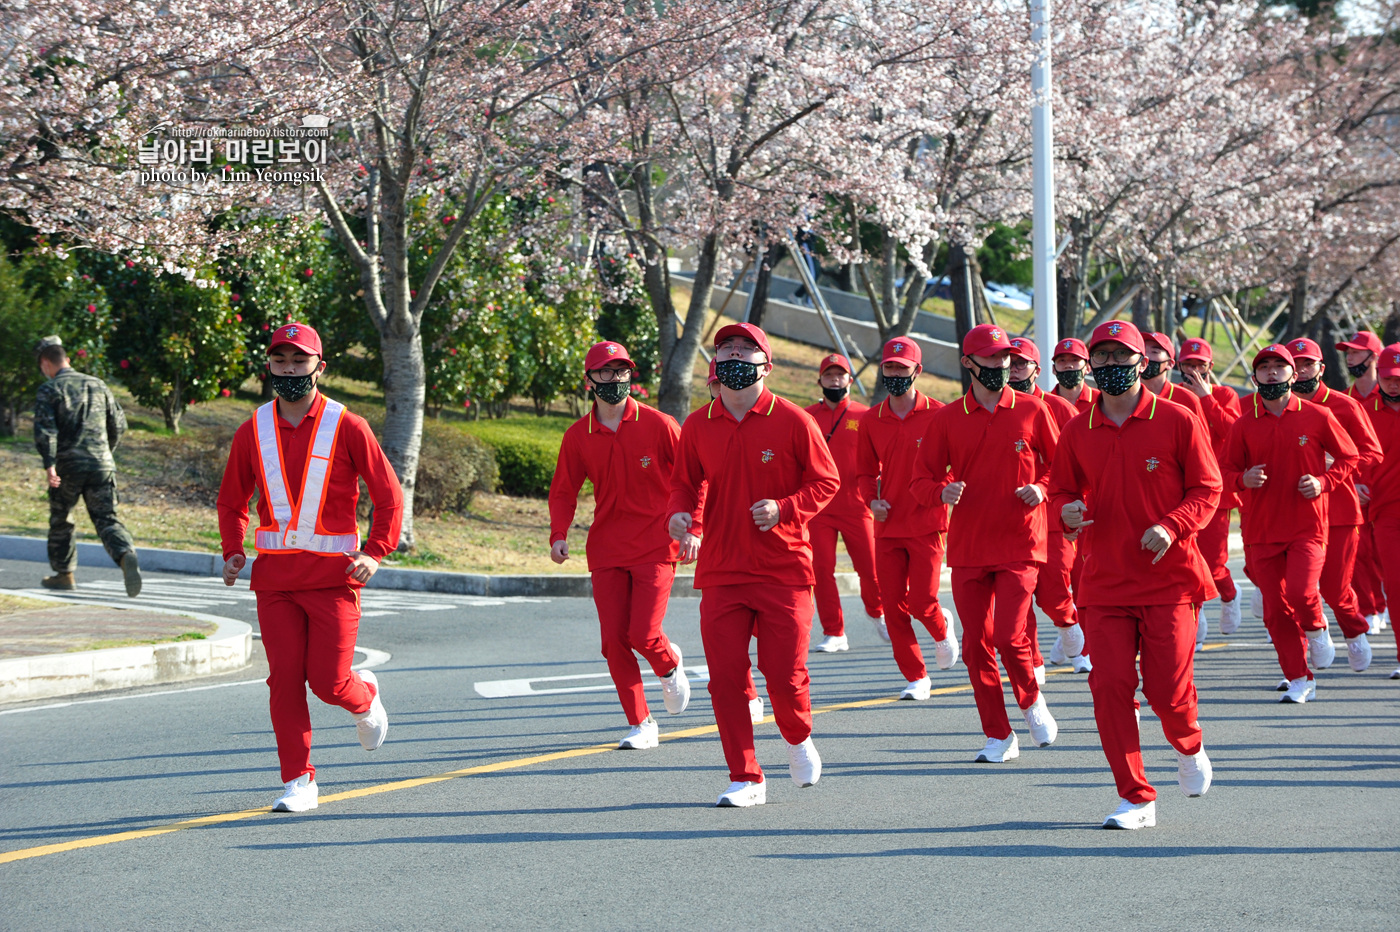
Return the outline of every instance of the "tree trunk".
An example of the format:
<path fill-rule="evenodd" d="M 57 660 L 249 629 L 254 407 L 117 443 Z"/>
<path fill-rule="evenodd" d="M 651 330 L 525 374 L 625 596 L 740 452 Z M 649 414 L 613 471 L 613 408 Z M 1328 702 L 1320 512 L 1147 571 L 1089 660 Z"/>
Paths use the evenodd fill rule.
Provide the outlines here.
<path fill-rule="evenodd" d="M 708 313 L 714 282 L 715 266 L 718 254 L 718 234 L 712 232 L 703 240 L 699 252 L 691 297 L 681 334 L 675 337 L 676 319 L 668 293 L 664 310 L 653 300 L 661 341 L 663 363 L 658 393 L 658 408 L 680 422 L 690 414 L 693 368 Z"/>
<path fill-rule="evenodd" d="M 1389 311 L 1383 323 L 1381 330 L 1381 337 L 1383 344 L 1388 345 L 1400 341 L 1400 301 L 1392 300 Z M 1338 337 L 1344 339 L 1349 338 L 1350 334 Z"/>
<path fill-rule="evenodd" d="M 759 265 L 757 278 L 754 284 L 753 300 L 749 316 L 749 322 L 761 328 L 769 295 L 773 269 L 780 259 L 784 245 L 780 242 L 774 244 L 765 250 L 763 262 Z"/>
<path fill-rule="evenodd" d="M 1141 332 L 1146 332 L 1152 329 L 1151 323 L 1152 309 L 1154 302 L 1153 290 L 1144 287 L 1137 292 L 1132 301 L 1132 322 Z"/>
<path fill-rule="evenodd" d="M 164 398 L 162 404 L 162 411 L 166 427 L 176 435 L 180 434 L 180 420 L 184 410 L 184 406 L 181 401 L 183 388 L 180 379 L 176 377 L 171 391 Z"/>
<path fill-rule="evenodd" d="M 1306 260 L 1298 267 L 1290 294 L 1290 302 L 1287 325 L 1283 337 L 1285 341 L 1304 333 L 1304 323 L 1307 319 L 1307 309 L 1309 294 L 1308 280 L 1309 264 Z"/>
<path fill-rule="evenodd" d="M 16 435 L 18 430 L 19 402 L 17 398 L 7 397 L 0 400 L 0 436 L 7 437 L 12 437 Z"/>
<path fill-rule="evenodd" d="M 975 251 L 966 243 L 954 243 L 950 245 L 949 268 L 949 277 L 955 316 L 957 340 L 960 348 L 966 333 L 983 321 L 977 296 L 981 293 L 982 283 Z M 963 392 L 971 389 L 971 371 L 963 367 L 960 372 Z"/>
<path fill-rule="evenodd" d="M 386 323 L 380 334 L 385 410 L 382 447 L 399 480 L 405 502 L 398 551 L 413 550 L 416 544 L 413 521 L 414 490 L 421 444 L 425 402 L 425 367 L 419 328 L 406 313 L 394 313 Z"/>
<path fill-rule="evenodd" d="M 1335 344 L 1346 337 L 1341 334 L 1337 321 L 1330 315 L 1321 315 L 1312 324 L 1309 335 L 1321 348 L 1323 363 L 1325 367 L 1323 378 L 1325 384 L 1338 391 L 1345 391 L 1348 383 L 1343 354 L 1337 349 Z"/>

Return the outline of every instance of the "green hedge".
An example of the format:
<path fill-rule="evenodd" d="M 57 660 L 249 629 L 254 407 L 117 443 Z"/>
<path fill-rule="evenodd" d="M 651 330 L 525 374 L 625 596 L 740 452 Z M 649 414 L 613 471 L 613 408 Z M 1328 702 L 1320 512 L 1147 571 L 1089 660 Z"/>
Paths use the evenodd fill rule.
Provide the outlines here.
<path fill-rule="evenodd" d="M 468 432 L 486 442 L 494 452 L 499 474 L 500 491 L 509 495 L 540 497 L 547 496 L 556 465 L 563 434 L 575 419 L 558 416 L 534 417 L 525 416 L 493 420 L 470 421 L 464 426 Z"/>

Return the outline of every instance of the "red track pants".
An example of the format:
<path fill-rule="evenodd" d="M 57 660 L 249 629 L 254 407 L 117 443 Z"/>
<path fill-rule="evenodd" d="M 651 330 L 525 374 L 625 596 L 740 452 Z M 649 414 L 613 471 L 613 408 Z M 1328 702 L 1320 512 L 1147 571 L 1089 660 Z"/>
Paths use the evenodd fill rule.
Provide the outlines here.
<path fill-rule="evenodd" d="M 1199 604 L 1184 603 L 1176 605 L 1113 607 L 1092 606 L 1081 609 L 1094 632 L 1093 668 L 1088 677 L 1101 743 L 1121 797 L 1137 804 L 1156 799 L 1156 792 L 1147 779 L 1142 759 L 1139 725 L 1135 716 L 1139 663 L 1143 693 L 1162 724 L 1167 741 L 1182 754 L 1196 754 L 1202 747 L 1202 733 L 1197 718 L 1197 695 L 1192 676 Z"/>
<path fill-rule="evenodd" d="M 894 658 L 906 681 L 920 680 L 929 674 L 910 618 L 917 618 L 937 641 L 947 638 L 947 625 L 937 596 L 946 539 L 944 532 L 922 537 L 878 538 L 876 544 L 876 573 Z"/>
<path fill-rule="evenodd" d="M 1269 631 L 1284 676 L 1291 680 L 1303 677 L 1314 678 L 1307 664 L 1305 632 L 1319 630 L 1325 626 L 1318 586 L 1324 562 L 1325 544 L 1322 538 L 1309 538 L 1289 542 L 1254 544 L 1245 546 L 1246 572 L 1259 588 L 1262 598 L 1265 626 Z"/>
<path fill-rule="evenodd" d="M 305 774 L 316 775 L 310 760 L 312 733 L 306 690 L 307 684 L 322 701 L 358 715 L 369 710 L 374 693 L 351 669 L 360 615 L 359 589 L 347 586 L 328 589 L 285 591 L 256 590 L 259 627 L 270 670 L 268 679 L 270 715 L 276 739 L 282 782 L 290 782 Z"/>
<path fill-rule="evenodd" d="M 1357 526 L 1330 526 L 1323 567 L 1319 581 L 1320 596 L 1331 607 L 1345 637 L 1350 638 L 1367 633 L 1369 626 L 1360 610 L 1356 593 L 1353 586 L 1353 576 L 1362 530 Z"/>
<path fill-rule="evenodd" d="M 1387 608 L 1382 571 L 1382 563 L 1377 551 L 1374 524 L 1368 523 L 1361 526 L 1359 546 L 1353 574 L 1353 587 L 1358 599 L 1358 610 L 1365 616 L 1382 613 Z"/>
<path fill-rule="evenodd" d="M 1223 601 L 1232 602 L 1239 596 L 1228 565 L 1229 553 L 1229 537 L 1231 508 L 1219 508 L 1214 513 L 1208 524 L 1198 533 L 1197 540 L 1198 547 Z"/>
<path fill-rule="evenodd" d="M 815 589 L 816 607 L 824 635 L 838 636 L 844 633 L 843 612 L 835 578 L 837 534 L 841 535 L 860 582 L 860 595 L 867 615 L 875 619 L 883 614 L 875 570 L 873 518 L 868 511 L 862 515 L 833 517 L 819 515 L 808 524 L 813 556 L 813 567 L 816 580 Z"/>
<path fill-rule="evenodd" d="M 748 707 L 748 690 L 752 688 L 749 639 L 756 636 L 758 666 L 765 678 L 773 715 L 780 732 L 789 744 L 799 744 L 811 735 L 811 709 L 807 657 L 813 610 L 811 589 L 770 583 L 751 583 L 704 588 L 700 606 L 701 633 L 710 676 L 708 687 L 731 782 L 762 782 L 764 774 L 756 759 L 753 729 Z"/>
<path fill-rule="evenodd" d="M 1073 570 L 1076 557 L 1076 548 L 1074 543 L 1067 540 L 1062 533 L 1051 530 L 1048 541 L 1048 562 L 1039 570 L 1035 591 L 1035 602 L 1051 620 L 1055 627 L 1070 627 L 1079 622 L 1071 591 Z M 1026 619 L 1027 632 L 1031 645 L 1033 666 L 1043 666 L 1043 659 L 1038 643 L 1037 619 L 1033 608 L 1028 607 Z"/>
<path fill-rule="evenodd" d="M 1024 709 L 1034 703 L 1039 694 L 1032 667 L 1032 653 L 1025 621 L 1036 585 L 1037 563 L 1019 562 L 987 567 L 953 567 L 952 586 L 954 601 L 963 629 L 962 655 L 967 668 L 984 733 L 988 737 L 1005 740 L 1013 731 L 1006 712 L 1001 680 L 997 665 L 997 653 L 1001 655 L 1019 708 Z"/>
<path fill-rule="evenodd" d="M 1382 579 L 1386 590 L 1400 592 L 1400 517 L 1383 517 L 1373 523 L 1375 551 L 1379 557 L 1383 575 Z M 1400 659 L 1400 630 L 1393 630 L 1397 646 L 1397 659 Z M 1391 629 L 1397 629 L 1397 625 L 1392 620 Z"/>
<path fill-rule="evenodd" d="M 677 657 L 661 627 L 675 575 L 675 563 L 663 562 L 620 568 L 597 569 L 592 572 L 593 596 L 600 620 L 601 653 L 605 657 L 628 723 L 634 726 L 645 720 L 650 713 L 645 698 L 640 668 L 633 651 L 642 655 L 658 677 L 671 673 L 677 663 Z"/>

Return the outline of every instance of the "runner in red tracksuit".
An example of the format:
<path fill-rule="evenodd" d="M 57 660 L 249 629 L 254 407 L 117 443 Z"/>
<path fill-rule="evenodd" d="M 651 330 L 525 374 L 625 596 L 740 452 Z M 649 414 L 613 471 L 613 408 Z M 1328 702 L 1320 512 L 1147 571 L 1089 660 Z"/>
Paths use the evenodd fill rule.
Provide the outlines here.
<path fill-rule="evenodd" d="M 909 488 L 919 448 L 932 415 L 942 404 L 913 389 L 914 380 L 922 370 L 920 346 L 905 336 L 888 340 L 882 350 L 881 378 L 889 396 L 863 416 L 860 423 L 857 479 L 862 500 L 868 502 L 875 520 L 876 573 L 894 658 L 907 683 L 899 698 L 922 701 L 931 696 L 931 680 L 910 618 L 916 619 L 934 636 L 936 664 L 943 670 L 955 665 L 959 650 L 957 636 L 937 601 L 947 526 L 947 508 L 939 504 L 926 508 L 913 497 Z"/>
<path fill-rule="evenodd" d="M 250 496 L 258 491 L 256 544 L 258 555 L 250 572 L 261 636 L 269 667 L 270 710 L 285 793 L 273 804 L 274 811 L 306 811 L 317 807 L 318 789 L 310 756 L 312 734 L 306 692 L 307 685 L 324 702 L 342 707 L 354 715 L 360 742 L 367 751 L 380 747 L 389 726 L 375 673 L 350 671 L 360 616 L 360 590 L 398 543 L 403 501 L 398 479 L 366 422 L 319 392 L 316 384 L 325 367 L 320 337 L 311 327 L 293 322 L 274 331 L 268 352 L 269 377 L 278 398 L 262 406 L 234 434 L 217 504 L 226 585 L 232 586 L 246 562 L 244 546 Z M 360 545 L 356 509 L 362 478 L 375 508 L 368 540 Z"/>
<path fill-rule="evenodd" d="M 578 493 L 587 479 L 594 484 L 595 511 L 586 549 L 593 593 L 600 621 L 601 648 L 631 730 L 619 743 L 620 749 L 643 750 L 657 747 L 659 727 L 647 706 L 640 669 L 633 652 L 641 654 L 661 681 L 664 705 L 670 714 L 679 714 L 687 707 L 691 690 L 682 666 L 682 654 L 661 628 L 675 577 L 677 560 L 693 562 L 699 541 L 690 534 L 679 545 L 668 536 L 666 524 L 670 477 L 680 430 L 672 418 L 629 397 L 634 364 L 622 344 L 606 340 L 591 347 L 584 360 L 585 377 L 596 401 L 590 411 L 565 431 L 549 493 L 551 559 L 562 565 L 569 557 L 568 532 L 576 512 Z"/>
<path fill-rule="evenodd" d="M 1187 796 L 1202 796 L 1209 788 L 1213 772 L 1202 743 L 1193 678 L 1195 619 L 1198 604 L 1217 595 L 1194 538 L 1216 508 L 1221 486 L 1219 470 L 1207 440 L 1192 417 L 1142 387 L 1139 374 L 1146 365 L 1142 336 L 1129 322 L 1111 321 L 1096 328 L 1087 345 L 1096 382 L 1103 393 L 1090 411 L 1073 419 L 1062 432 L 1051 474 L 1051 510 L 1069 533 L 1091 526 L 1094 540 L 1076 595 L 1084 625 L 1091 631 L 1094 665 L 1089 680 L 1100 738 L 1121 800 L 1103 827 L 1135 829 L 1155 825 L 1155 790 L 1146 779 L 1135 699 L 1140 664 L 1143 690 L 1178 757 L 1178 782 Z"/>
<path fill-rule="evenodd" d="M 1012 347 L 1001 328 L 986 324 L 973 327 L 963 339 L 961 362 L 975 377 L 971 390 L 960 399 L 937 410 L 929 420 L 910 488 L 916 500 L 929 509 L 950 504 L 948 554 L 954 599 L 963 628 L 963 652 L 986 740 L 975 761 L 999 763 L 1019 757 L 1019 742 L 1007 716 L 997 659 L 999 653 L 1035 746 L 1051 745 L 1059 731 L 1035 679 L 1027 622 L 1039 570 L 1047 560 L 1046 484 L 1059 433 L 1046 404 L 1006 385 Z"/>
<path fill-rule="evenodd" d="M 1051 663 L 1058 665 L 1070 663 L 1074 672 L 1088 672 L 1091 668 L 1090 660 L 1084 652 L 1084 635 L 1077 616 L 1071 592 L 1073 567 L 1077 548 L 1056 526 L 1047 531 L 1047 561 L 1039 571 L 1034 600 L 1059 630 L 1050 654 Z M 1034 341 L 1018 337 L 1010 339 L 1011 351 L 1010 385 L 1016 390 L 1029 393 L 1046 404 L 1059 430 L 1079 413 L 1075 405 L 1055 393 L 1047 393 L 1036 383 L 1040 372 L 1040 352 Z M 1027 612 L 1027 628 L 1032 648 L 1033 663 L 1038 684 L 1043 685 L 1045 680 L 1044 665 L 1039 647 L 1035 614 L 1033 608 Z"/>
<path fill-rule="evenodd" d="M 1170 371 L 1176 367 L 1176 352 L 1171 339 L 1166 334 L 1158 332 L 1142 332 L 1148 364 L 1142 378 L 1143 385 L 1156 394 L 1191 411 L 1203 426 L 1207 424 L 1202 400 L 1183 386 L 1170 382 Z"/>
<path fill-rule="evenodd" d="M 811 738 L 811 711 L 806 657 L 811 627 L 813 572 L 807 523 L 835 496 L 840 484 L 836 466 L 812 418 L 796 406 L 772 394 L 763 383 L 772 368 L 768 339 L 760 328 L 746 323 L 721 326 L 715 337 L 717 377 L 722 385 L 721 397 L 687 419 L 682 431 L 668 510 L 672 537 L 680 540 L 692 522 L 702 483 L 707 483 L 703 538 L 694 585 L 702 591 L 700 610 L 702 638 L 710 674 L 709 689 L 732 784 L 717 800 L 719 806 L 751 806 L 766 802 L 766 781 L 756 758 L 746 692 L 750 679 L 749 640 L 757 636 L 759 668 L 764 674 L 775 720 L 789 748 L 790 777 L 801 786 L 813 785 L 820 776 L 821 762 Z"/>
<path fill-rule="evenodd" d="M 1377 634 L 1390 622 L 1383 582 L 1380 557 L 1376 550 L 1373 524 L 1368 521 L 1362 526 L 1353 577 L 1353 588 L 1358 598 L 1358 608 L 1367 619 L 1369 634 Z M 1339 341 L 1335 347 L 1344 354 L 1344 363 L 1355 380 L 1345 393 L 1366 407 L 1378 391 L 1378 361 L 1384 348 L 1378 336 L 1370 331 L 1358 331 L 1351 341 Z"/>
<path fill-rule="evenodd" d="M 1363 472 L 1358 491 L 1367 503 L 1386 588 L 1400 591 L 1400 343 L 1388 345 L 1378 354 L 1379 364 L 1375 371 L 1378 379 L 1377 390 L 1365 399 L 1363 407 L 1373 426 L 1383 453 L 1383 459 Z M 1391 626 L 1395 629 L 1398 659 L 1400 659 L 1400 627 Z M 1400 679 L 1400 666 L 1389 675 L 1392 680 Z"/>
<path fill-rule="evenodd" d="M 1230 429 L 1241 413 L 1239 396 L 1234 389 L 1214 383 L 1210 374 L 1213 367 L 1213 351 L 1210 344 L 1201 339 L 1189 339 L 1183 343 L 1178 365 L 1182 375 L 1182 384 L 1198 398 L 1202 406 L 1214 454 L 1220 461 Z M 1231 510 L 1239 507 L 1239 497 L 1233 490 L 1225 488 L 1220 503 L 1208 526 L 1198 535 L 1198 545 L 1210 569 L 1221 600 L 1219 626 L 1222 634 L 1233 634 L 1241 623 L 1241 607 L 1238 591 L 1228 566 Z M 1198 620 L 1197 650 L 1203 646 L 1206 630 L 1203 607 Z"/>
<path fill-rule="evenodd" d="M 1331 607 L 1346 640 L 1349 665 L 1354 672 L 1365 672 L 1372 660 L 1372 650 L 1367 637 L 1369 625 L 1359 607 L 1352 580 L 1362 527 L 1366 521 L 1355 484 L 1357 477 L 1380 462 L 1382 455 L 1374 429 L 1360 404 L 1345 393 L 1336 391 L 1320 382 L 1325 371 L 1320 346 L 1310 339 L 1300 338 L 1287 343 L 1298 367 L 1292 392 L 1305 400 L 1326 408 L 1333 414 L 1356 446 L 1359 456 L 1358 471 L 1329 493 L 1328 513 L 1329 517 L 1328 537 L 1319 588 L 1322 599 Z"/>
<path fill-rule="evenodd" d="M 819 364 L 819 383 L 825 399 L 806 408 L 817 424 L 839 469 L 842 486 L 836 497 L 812 521 L 809 528 L 812 543 L 817 611 L 825 638 L 812 649 L 823 653 L 848 650 L 843 613 L 835 577 L 837 534 L 841 535 L 860 582 L 860 594 L 866 614 L 883 640 L 889 642 L 874 569 L 874 522 L 869 508 L 860 497 L 856 479 L 859 422 L 869 407 L 849 399 L 852 372 L 849 361 L 841 354 L 830 354 Z"/>
<path fill-rule="evenodd" d="M 1291 394 L 1295 363 L 1288 348 L 1273 343 L 1254 356 L 1252 376 L 1259 390 L 1244 401 L 1244 413 L 1232 428 L 1221 465 L 1225 485 L 1240 492 L 1248 518 L 1243 527 L 1247 573 L 1258 584 L 1263 600 L 1265 620 L 1287 684 L 1281 701 L 1303 703 L 1315 698 L 1315 681 L 1308 662 L 1318 669 L 1330 665 L 1334 652 L 1323 621 L 1318 586 L 1328 537 L 1328 492 L 1345 484 L 1358 462 L 1357 448 L 1330 411 Z"/>

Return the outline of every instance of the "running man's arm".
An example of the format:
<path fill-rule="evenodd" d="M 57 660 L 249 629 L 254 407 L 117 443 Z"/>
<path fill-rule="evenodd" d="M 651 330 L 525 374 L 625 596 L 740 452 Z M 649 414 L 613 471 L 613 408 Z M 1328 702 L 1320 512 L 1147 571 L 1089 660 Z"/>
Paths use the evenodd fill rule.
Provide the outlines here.
<path fill-rule="evenodd" d="M 811 417 L 803 413 L 798 426 L 794 428 L 793 442 L 800 461 L 803 465 L 802 484 L 793 494 L 778 500 L 777 524 L 792 522 L 805 523 L 818 514 L 836 495 L 840 488 L 839 472 L 825 440 Z"/>
<path fill-rule="evenodd" d="M 106 411 L 106 431 L 109 448 L 114 452 L 127 428 L 124 412 L 108 387 L 104 383 L 103 388 L 105 397 Z"/>
<path fill-rule="evenodd" d="M 366 485 L 373 506 L 373 519 L 367 539 L 358 551 L 378 563 L 398 547 L 403 513 L 403 496 L 398 477 L 375 437 L 363 420 L 358 419 L 345 425 L 354 427 L 345 438 L 352 462 Z"/>
<path fill-rule="evenodd" d="M 247 421 L 235 434 L 230 447 L 229 455 L 217 500 L 217 511 L 222 553 L 226 562 L 234 556 L 244 557 L 244 543 L 249 517 L 249 502 L 256 488 L 256 466 L 252 423 Z"/>
<path fill-rule="evenodd" d="M 1346 430 L 1328 408 L 1320 408 L 1326 416 L 1327 428 L 1322 437 L 1324 450 L 1333 457 L 1333 462 L 1321 478 L 1323 495 L 1342 486 L 1356 472 L 1360 459 L 1358 448 Z"/>
<path fill-rule="evenodd" d="M 586 478 L 586 467 L 574 433 L 570 431 L 565 433 L 558 456 L 556 468 L 550 487 L 548 498 L 550 521 L 550 534 L 549 543 L 552 551 L 559 542 L 564 542 L 563 556 L 567 557 L 567 545 L 568 531 L 576 513 L 578 494 Z"/>
<path fill-rule="evenodd" d="M 1184 493 L 1181 503 L 1156 522 L 1170 533 L 1175 541 L 1204 528 L 1218 507 L 1223 488 L 1220 468 L 1210 448 L 1207 432 L 1194 429 L 1198 426 L 1188 422 L 1177 430 L 1177 446 L 1182 465 Z"/>

